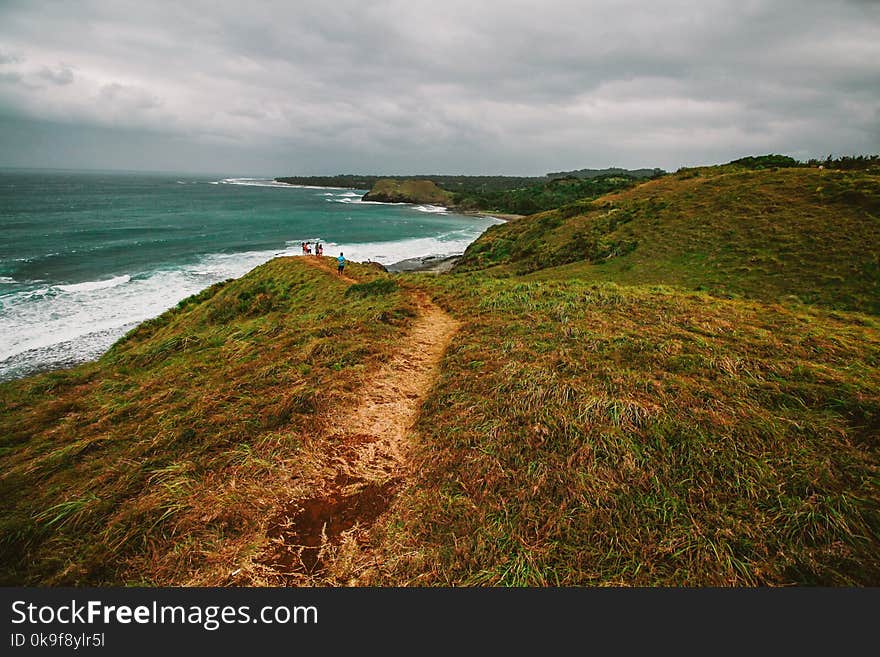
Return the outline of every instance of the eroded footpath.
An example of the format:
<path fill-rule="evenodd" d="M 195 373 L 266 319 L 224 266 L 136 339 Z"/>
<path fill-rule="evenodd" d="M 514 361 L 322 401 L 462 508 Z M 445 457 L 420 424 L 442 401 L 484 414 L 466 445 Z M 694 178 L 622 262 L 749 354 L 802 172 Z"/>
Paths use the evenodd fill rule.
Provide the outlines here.
<path fill-rule="evenodd" d="M 417 418 L 422 401 L 430 390 L 437 375 L 440 361 L 459 324 L 420 290 L 409 290 L 417 313 L 410 330 L 392 359 L 365 382 L 361 396 L 355 405 L 337 412 L 336 431 L 320 438 L 327 453 L 326 466 L 311 489 L 319 492 L 308 499 L 291 499 L 268 524 L 269 547 L 256 561 L 254 574 L 259 581 L 272 585 L 291 585 L 321 583 L 355 584 L 358 571 L 374 565 L 362 551 L 370 527 L 388 508 L 407 473 L 407 435 Z M 308 259 L 311 264 L 336 275 L 323 261 Z M 345 572 L 346 581 L 335 580 L 339 572 Z"/>

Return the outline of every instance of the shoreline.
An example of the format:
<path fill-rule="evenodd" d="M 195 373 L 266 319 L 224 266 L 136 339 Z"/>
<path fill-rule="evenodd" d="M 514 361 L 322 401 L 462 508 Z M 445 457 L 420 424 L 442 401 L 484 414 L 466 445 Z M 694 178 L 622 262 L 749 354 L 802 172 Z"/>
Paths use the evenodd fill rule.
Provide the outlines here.
<path fill-rule="evenodd" d="M 384 266 L 386 271 L 390 273 L 431 273 L 438 274 L 450 271 L 454 265 L 464 254 L 458 254 L 443 256 L 435 255 L 410 258 L 406 259 Z"/>
<path fill-rule="evenodd" d="M 383 266 L 388 273 L 426 273 L 439 274 L 449 272 L 463 256 L 464 252 L 451 255 L 433 255 L 408 258 Z M 453 207 L 445 207 L 447 211 L 463 216 L 498 219 L 504 223 L 527 216 L 509 213 L 492 213 L 483 211 L 465 210 L 458 210 Z"/>
<path fill-rule="evenodd" d="M 497 219 L 506 222 L 522 218 L 528 215 L 524 215 L 509 213 L 500 213 L 484 211 L 464 210 L 458 210 L 454 208 L 447 208 L 447 209 L 461 215 L 478 217 L 491 218 Z"/>
<path fill-rule="evenodd" d="M 369 201 L 369 203 L 392 205 L 410 205 L 415 206 L 424 205 L 428 205 L 442 208 L 446 211 L 465 216 L 492 218 L 506 222 L 521 218 L 527 215 L 476 210 L 464 210 L 451 206 L 436 205 L 428 202 L 398 202 L 376 201 Z M 275 178 L 274 181 L 287 186 L 292 187 L 308 189 L 329 189 L 363 191 L 359 188 L 351 187 L 304 185 L 284 182 Z"/>

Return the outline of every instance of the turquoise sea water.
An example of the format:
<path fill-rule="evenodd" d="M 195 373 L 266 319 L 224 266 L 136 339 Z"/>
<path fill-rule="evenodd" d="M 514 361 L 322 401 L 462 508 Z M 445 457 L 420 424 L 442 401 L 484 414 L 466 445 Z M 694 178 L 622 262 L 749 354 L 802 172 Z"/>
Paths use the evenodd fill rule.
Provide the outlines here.
<path fill-rule="evenodd" d="M 361 202 L 364 190 L 292 187 L 264 179 L 202 176 L 0 170 L 0 381 L 97 357 L 135 324 L 157 315 L 184 298 L 220 280 L 237 277 L 277 255 L 299 255 L 301 241 L 323 241 L 326 255 L 336 256 L 341 251 L 352 261 L 372 260 L 390 264 L 410 257 L 457 254 L 496 220 L 457 215 L 433 206 L 396 205 Z"/>

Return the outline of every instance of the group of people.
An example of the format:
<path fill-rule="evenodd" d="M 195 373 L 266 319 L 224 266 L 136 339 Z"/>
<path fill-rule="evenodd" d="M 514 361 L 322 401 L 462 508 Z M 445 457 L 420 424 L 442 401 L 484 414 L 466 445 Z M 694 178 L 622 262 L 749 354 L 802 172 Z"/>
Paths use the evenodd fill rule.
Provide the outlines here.
<path fill-rule="evenodd" d="M 346 262 L 344 255 L 340 252 L 339 256 L 337 259 L 337 273 L 342 276 Z M 312 254 L 311 244 L 308 242 L 301 242 L 301 244 L 303 255 L 308 255 Z M 314 254 L 318 256 L 323 256 L 323 246 L 320 242 L 316 242 L 315 247 Z"/>
<path fill-rule="evenodd" d="M 302 251 L 303 255 L 312 254 L 311 244 L 307 242 L 301 242 Z M 318 256 L 323 256 L 323 246 L 320 242 L 316 242 L 314 254 Z"/>

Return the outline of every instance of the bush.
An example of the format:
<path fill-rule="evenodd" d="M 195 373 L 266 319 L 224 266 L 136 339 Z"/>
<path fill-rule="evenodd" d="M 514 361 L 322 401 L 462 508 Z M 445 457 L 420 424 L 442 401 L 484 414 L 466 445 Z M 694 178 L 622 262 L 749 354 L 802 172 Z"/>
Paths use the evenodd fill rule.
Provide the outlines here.
<path fill-rule="evenodd" d="M 750 156 L 731 161 L 729 164 L 738 165 L 751 169 L 765 169 L 775 167 L 781 168 L 802 166 L 800 162 L 788 156 L 773 154 L 759 156 Z"/>

